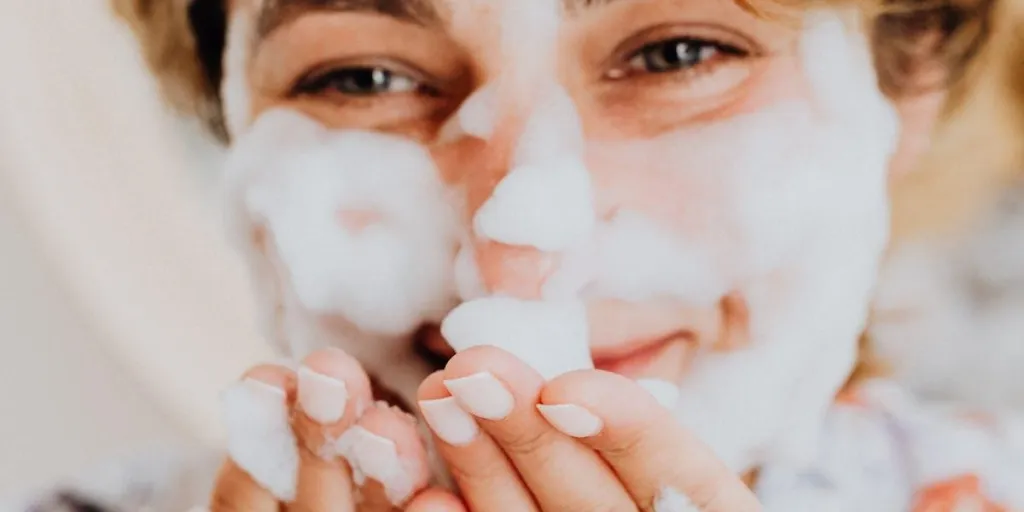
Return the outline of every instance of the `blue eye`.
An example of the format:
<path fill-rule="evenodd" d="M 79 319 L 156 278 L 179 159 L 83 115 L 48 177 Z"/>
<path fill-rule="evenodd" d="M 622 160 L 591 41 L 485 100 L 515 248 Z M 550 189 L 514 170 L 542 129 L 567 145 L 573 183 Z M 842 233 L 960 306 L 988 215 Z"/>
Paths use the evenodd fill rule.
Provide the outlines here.
<path fill-rule="evenodd" d="M 690 70 L 717 58 L 725 56 L 741 56 L 746 54 L 742 50 L 719 43 L 691 38 L 675 38 L 646 45 L 631 56 L 626 63 L 626 67 L 629 72 L 652 73 L 665 73 Z"/>
<path fill-rule="evenodd" d="M 315 75 L 300 82 L 296 88 L 296 92 L 300 94 L 315 94 L 329 92 L 335 92 L 352 96 L 368 96 L 416 92 L 422 89 L 422 84 L 410 76 L 395 72 L 383 67 L 370 67 L 351 67 L 337 68 Z"/>

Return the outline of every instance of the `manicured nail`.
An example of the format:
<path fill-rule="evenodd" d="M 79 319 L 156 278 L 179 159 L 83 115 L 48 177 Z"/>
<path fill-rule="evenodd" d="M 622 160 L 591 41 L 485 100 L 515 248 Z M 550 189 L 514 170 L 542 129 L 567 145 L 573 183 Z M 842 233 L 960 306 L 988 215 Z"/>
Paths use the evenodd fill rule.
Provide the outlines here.
<path fill-rule="evenodd" d="M 674 409 L 679 398 L 680 391 L 677 385 L 668 381 L 657 379 L 639 379 L 636 382 L 650 393 L 662 406 L 670 409 Z"/>
<path fill-rule="evenodd" d="M 233 461 L 263 487 L 269 490 L 279 499 L 286 501 L 294 499 L 298 476 L 299 458 L 297 441 L 292 430 L 286 392 L 282 389 L 256 379 L 246 379 L 229 388 L 223 395 L 223 405 L 225 413 L 225 425 L 227 432 L 227 451 Z"/>
<path fill-rule="evenodd" d="M 447 443 L 454 446 L 462 446 L 470 443 L 478 436 L 479 428 L 474 418 L 460 407 L 453 396 L 440 399 L 419 401 L 419 406 L 427 423 L 437 436 Z"/>
<path fill-rule="evenodd" d="M 347 388 L 344 382 L 312 370 L 305 366 L 298 369 L 298 401 L 302 409 L 311 419 L 321 424 L 331 424 L 339 421 L 344 415 L 349 395 Z"/>
<path fill-rule="evenodd" d="M 603 421 L 583 407 L 573 404 L 546 405 L 538 404 L 537 409 L 552 426 L 563 433 L 572 437 L 579 438 L 591 437 L 599 433 L 603 427 Z"/>
<path fill-rule="evenodd" d="M 510 392 L 489 372 L 481 372 L 466 377 L 444 381 L 445 386 L 463 408 L 475 416 L 490 420 L 502 420 L 510 414 L 514 406 L 514 399 Z"/>
<path fill-rule="evenodd" d="M 376 481 L 384 487 L 388 500 L 395 505 L 401 504 L 412 494 L 413 488 L 412 478 L 399 457 L 395 443 L 389 439 L 378 435 L 360 426 L 355 426 L 346 431 L 336 442 L 337 453 L 346 459 L 350 465 L 355 483 L 360 486 L 364 485 L 367 477 Z"/>

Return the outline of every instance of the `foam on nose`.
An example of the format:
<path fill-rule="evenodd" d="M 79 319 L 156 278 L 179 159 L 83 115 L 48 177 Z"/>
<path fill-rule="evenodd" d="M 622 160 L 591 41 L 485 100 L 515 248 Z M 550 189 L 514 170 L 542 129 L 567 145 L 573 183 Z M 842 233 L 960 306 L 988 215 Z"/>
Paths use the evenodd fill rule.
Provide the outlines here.
<path fill-rule="evenodd" d="M 492 195 L 477 212 L 474 218 L 475 233 L 482 238 L 507 244 L 530 246 L 542 251 L 562 251 L 586 242 L 592 234 L 596 224 L 596 213 L 591 176 L 582 159 L 583 135 L 577 113 L 571 99 L 561 87 L 553 86 L 542 96 L 531 116 L 527 118 L 511 158 L 512 168 L 493 190 Z"/>

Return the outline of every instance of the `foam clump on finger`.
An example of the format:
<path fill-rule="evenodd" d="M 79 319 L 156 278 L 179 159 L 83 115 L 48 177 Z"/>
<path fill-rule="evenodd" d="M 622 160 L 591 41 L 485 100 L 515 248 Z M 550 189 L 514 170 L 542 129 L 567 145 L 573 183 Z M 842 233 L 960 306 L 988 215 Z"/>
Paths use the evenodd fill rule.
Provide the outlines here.
<path fill-rule="evenodd" d="M 654 512 L 700 512 L 700 509 L 683 493 L 670 487 L 665 487 L 659 493 L 654 503 L 653 508 Z"/>
<path fill-rule="evenodd" d="M 222 396 L 228 440 L 227 451 L 232 460 L 254 480 L 281 500 L 290 501 L 295 498 L 299 464 L 298 445 L 290 423 L 290 415 L 285 392 L 279 388 L 253 379 L 247 379 L 233 385 Z"/>

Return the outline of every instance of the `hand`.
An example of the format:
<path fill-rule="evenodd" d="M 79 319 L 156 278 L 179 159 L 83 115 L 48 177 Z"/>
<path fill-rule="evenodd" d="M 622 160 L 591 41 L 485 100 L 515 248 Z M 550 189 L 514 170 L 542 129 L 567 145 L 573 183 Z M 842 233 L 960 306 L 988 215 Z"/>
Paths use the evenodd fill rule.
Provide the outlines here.
<path fill-rule="evenodd" d="M 452 504 L 436 510 L 473 511 L 654 510 L 658 512 L 750 512 L 762 509 L 751 491 L 706 447 L 684 429 L 646 390 L 625 377 L 601 371 L 577 371 L 545 383 L 537 373 L 506 352 L 490 347 L 478 347 L 456 355 L 443 370 L 429 377 L 420 388 L 420 406 L 438 440 L 439 452 L 449 466 L 464 500 L 462 507 Z"/>
<path fill-rule="evenodd" d="M 324 350 L 309 355 L 298 372 L 282 366 L 266 365 L 253 368 L 225 396 L 230 451 L 235 457 L 225 462 L 218 476 L 210 507 L 211 512 L 266 512 L 291 511 L 314 512 L 372 512 L 394 510 L 400 505 L 414 511 L 425 508 L 444 510 L 461 505 L 451 494 L 426 489 L 429 476 L 425 450 L 415 424 L 407 414 L 382 402 L 374 402 L 369 379 L 358 362 L 339 350 Z"/>

